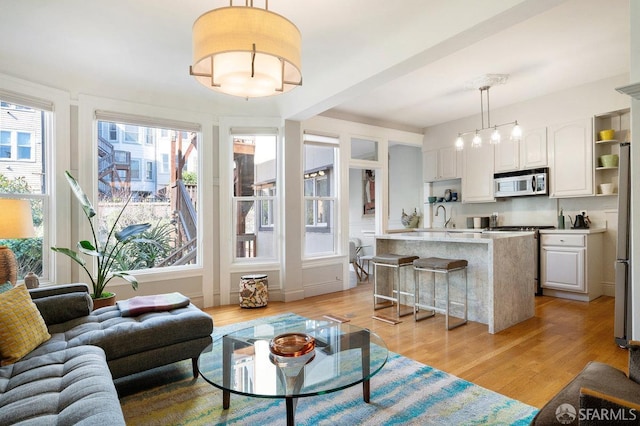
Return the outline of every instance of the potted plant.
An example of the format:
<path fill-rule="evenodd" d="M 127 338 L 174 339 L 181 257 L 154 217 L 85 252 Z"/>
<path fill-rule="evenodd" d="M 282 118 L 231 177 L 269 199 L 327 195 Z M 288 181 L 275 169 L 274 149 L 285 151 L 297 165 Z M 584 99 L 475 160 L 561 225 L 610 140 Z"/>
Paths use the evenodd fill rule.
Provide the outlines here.
<path fill-rule="evenodd" d="M 144 241 L 135 237 L 147 230 L 151 225 L 147 223 L 130 225 L 119 231 L 115 230 L 120 219 L 132 196 L 130 196 L 118 214 L 114 223 L 109 230 L 106 239 L 100 240 L 93 222 L 96 212 L 88 198 L 76 180 L 69 172 L 65 170 L 65 175 L 73 192 L 80 203 L 91 228 L 92 241 L 84 240 L 78 242 L 77 247 L 80 253 L 68 248 L 50 247 L 53 251 L 67 255 L 85 270 L 91 282 L 93 292 L 91 296 L 94 300 L 94 306 L 103 304 L 104 305 L 113 304 L 115 300 L 115 294 L 104 291 L 107 284 L 115 277 L 120 277 L 129 282 L 135 291 L 138 287 L 137 279 L 132 275 L 123 271 L 111 271 L 115 261 L 126 245 L 134 241 Z M 95 259 L 97 268 L 95 276 L 87 269 L 86 262 L 81 253 Z M 111 302 L 101 303 L 101 299 L 111 299 Z"/>

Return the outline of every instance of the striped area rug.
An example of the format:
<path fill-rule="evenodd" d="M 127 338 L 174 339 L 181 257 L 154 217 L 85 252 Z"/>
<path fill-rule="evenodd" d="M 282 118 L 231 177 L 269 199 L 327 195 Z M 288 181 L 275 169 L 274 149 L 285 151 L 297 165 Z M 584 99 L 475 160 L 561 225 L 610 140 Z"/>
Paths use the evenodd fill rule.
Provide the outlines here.
<path fill-rule="evenodd" d="M 473 384 L 449 374 L 391 352 L 389 360 L 380 372 L 371 379 L 371 401 L 368 405 L 362 398 L 362 389 L 360 385 L 325 395 L 299 399 L 295 414 L 296 425 L 430 425 L 486 425 L 527 425 L 537 412 L 536 408 Z M 201 379 L 192 379 L 190 360 L 170 365 L 116 381 L 127 425 L 205 425 L 226 424 L 249 425 L 286 425 L 286 410 L 284 400 L 247 397 L 231 394 L 231 408 L 222 411 L 222 392 Z M 215 329 L 214 338 L 235 330 L 259 323 L 301 318 L 293 314 L 284 314 Z"/>

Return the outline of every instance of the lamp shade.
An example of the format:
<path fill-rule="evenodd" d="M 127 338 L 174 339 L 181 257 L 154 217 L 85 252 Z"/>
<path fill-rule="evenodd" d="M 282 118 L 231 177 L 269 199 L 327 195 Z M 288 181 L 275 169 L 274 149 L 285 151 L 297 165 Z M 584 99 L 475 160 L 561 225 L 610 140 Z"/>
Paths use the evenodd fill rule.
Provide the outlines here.
<path fill-rule="evenodd" d="M 292 22 L 281 16 L 265 9 L 243 6 L 230 6 L 209 11 L 199 17 L 193 25 L 193 65 L 189 72 L 203 85 L 217 91 L 240 97 L 262 97 L 286 92 L 302 83 L 301 66 L 301 35 L 298 29 Z"/>
<path fill-rule="evenodd" d="M 30 238 L 35 237 L 30 203 L 28 200 L 8 199 L 0 199 L 0 239 L 9 239 Z"/>
<path fill-rule="evenodd" d="M 35 237 L 31 207 L 29 200 L 7 199 L 0 199 L 0 239 L 14 239 Z M 0 246 L 0 283 L 4 283 L 8 281 L 15 285 L 17 280 L 17 265 L 14 253 L 6 246 Z"/>

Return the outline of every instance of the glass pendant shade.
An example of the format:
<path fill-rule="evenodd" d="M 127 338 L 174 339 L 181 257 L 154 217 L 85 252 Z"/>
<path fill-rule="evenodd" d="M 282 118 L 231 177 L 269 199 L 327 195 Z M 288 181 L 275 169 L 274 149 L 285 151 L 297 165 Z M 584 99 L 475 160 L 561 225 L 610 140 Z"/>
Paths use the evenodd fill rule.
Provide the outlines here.
<path fill-rule="evenodd" d="M 269 96 L 286 92 L 302 84 L 301 63 L 301 34 L 294 24 L 282 16 L 267 10 L 246 6 L 230 6 L 209 11 L 199 17 L 193 25 L 193 65 L 190 69 L 190 73 L 199 82 L 210 89 L 236 96 L 248 98 Z"/>
<path fill-rule="evenodd" d="M 479 133 L 477 132 L 476 132 L 472 140 L 472 142 L 471 146 L 475 148 L 481 147 L 482 143 L 482 139 Z"/>
<path fill-rule="evenodd" d="M 456 150 L 460 151 L 463 150 L 464 146 L 464 140 L 461 135 L 459 135 L 456 140 L 455 143 Z"/>
<path fill-rule="evenodd" d="M 494 144 L 499 144 L 501 140 L 501 135 L 497 127 L 494 127 L 494 129 L 491 135 L 490 143 L 496 145 Z"/>
<path fill-rule="evenodd" d="M 515 142 L 519 142 L 521 140 L 522 136 L 522 130 L 516 120 L 514 127 L 512 129 L 510 139 Z"/>

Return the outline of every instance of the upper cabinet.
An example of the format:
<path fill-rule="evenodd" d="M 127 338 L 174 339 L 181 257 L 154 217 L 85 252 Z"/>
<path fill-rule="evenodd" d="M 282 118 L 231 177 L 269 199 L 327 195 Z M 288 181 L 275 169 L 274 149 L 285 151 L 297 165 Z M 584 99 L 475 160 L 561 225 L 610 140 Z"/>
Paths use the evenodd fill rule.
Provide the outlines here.
<path fill-rule="evenodd" d="M 494 145 L 486 143 L 479 147 L 475 148 L 469 147 L 464 149 L 463 154 L 462 198 L 462 201 L 466 203 L 479 202 L 488 202 L 495 201 L 494 194 L 494 183 L 493 179 L 494 165 Z"/>
<path fill-rule="evenodd" d="M 549 127 L 549 143 L 548 156 L 550 171 L 550 197 L 560 198 L 565 197 L 588 196 L 593 195 L 593 137 L 591 119 L 582 119 Z"/>
<path fill-rule="evenodd" d="M 534 168 L 545 167 L 548 165 L 547 152 L 547 127 L 542 127 L 540 128 L 532 129 L 524 132 L 521 142 L 521 153 L 520 157 L 521 161 L 521 168 L 525 169 Z"/>
<path fill-rule="evenodd" d="M 458 165 L 458 152 L 453 146 L 423 152 L 423 164 L 424 182 L 431 182 L 461 178 Z"/>
<path fill-rule="evenodd" d="M 602 196 L 617 195 L 618 174 L 618 164 L 619 146 L 620 142 L 629 142 L 630 116 L 630 109 L 625 109 L 594 116 L 594 159 L 595 171 L 594 177 L 596 196 Z"/>
<path fill-rule="evenodd" d="M 545 127 L 525 131 L 520 142 L 513 142 L 509 140 L 504 141 L 495 146 L 495 173 L 542 167 L 547 167 L 547 129 Z"/>

